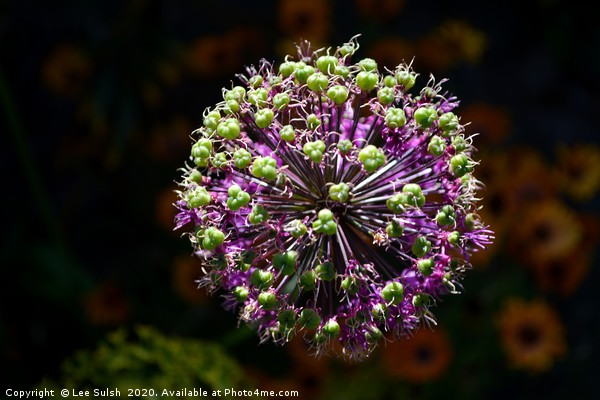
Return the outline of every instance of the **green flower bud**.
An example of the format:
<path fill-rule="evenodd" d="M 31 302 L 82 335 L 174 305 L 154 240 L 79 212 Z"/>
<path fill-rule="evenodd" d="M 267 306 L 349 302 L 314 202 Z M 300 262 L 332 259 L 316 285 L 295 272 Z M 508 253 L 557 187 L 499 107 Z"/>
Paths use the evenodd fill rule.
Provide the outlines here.
<path fill-rule="evenodd" d="M 321 122 L 319 118 L 319 117 L 316 116 L 316 114 L 309 114 L 306 118 L 306 124 L 308 129 L 313 130 L 320 126 Z"/>
<path fill-rule="evenodd" d="M 204 236 L 201 243 L 203 248 L 207 250 L 213 250 L 224 242 L 225 234 L 218 229 L 214 227 L 208 227 L 204 232 Z"/>
<path fill-rule="evenodd" d="M 371 314 L 374 320 L 377 321 L 382 322 L 386 320 L 388 314 L 388 310 L 386 305 L 381 303 L 376 303 L 373 307 L 371 311 Z"/>
<path fill-rule="evenodd" d="M 342 139 L 344 140 L 340 140 L 337 144 L 337 147 L 341 154 L 345 155 L 349 153 L 353 147 L 353 143 L 350 140 L 346 139 Z"/>
<path fill-rule="evenodd" d="M 422 307 L 428 305 L 430 301 L 430 297 L 426 294 L 422 293 L 417 293 L 413 298 L 412 302 L 413 306 L 418 307 Z"/>
<path fill-rule="evenodd" d="M 250 279 L 250 283 L 254 286 L 261 290 L 263 290 L 269 287 L 273 284 L 274 280 L 274 276 L 271 272 L 258 269 L 255 269 L 251 275 Z"/>
<path fill-rule="evenodd" d="M 452 146 L 457 154 L 463 152 L 467 147 L 467 143 L 462 135 L 458 135 L 460 136 L 455 136 L 452 140 Z"/>
<path fill-rule="evenodd" d="M 404 87 L 404 91 L 408 91 L 409 90 L 414 86 L 416 79 L 416 74 L 406 70 L 401 70 L 396 73 L 396 79 L 398 84 Z"/>
<path fill-rule="evenodd" d="M 237 168 L 242 169 L 247 167 L 251 164 L 252 160 L 252 156 L 250 152 L 243 148 L 238 148 L 234 153 L 234 164 Z"/>
<path fill-rule="evenodd" d="M 276 254 L 273 259 L 273 265 L 276 269 L 281 270 L 283 275 L 293 275 L 295 271 L 295 267 L 298 255 L 299 254 L 295 251 L 292 250 L 281 253 Z"/>
<path fill-rule="evenodd" d="M 350 42 L 342 45 L 343 46 L 338 47 L 338 50 L 342 57 L 344 57 L 350 55 L 350 56 L 354 54 L 355 53 L 357 49 L 355 44 Z"/>
<path fill-rule="evenodd" d="M 347 87 L 346 87 L 342 85 L 337 85 L 330 87 L 327 91 L 327 97 L 332 100 L 335 104 L 340 105 L 344 103 L 347 99 L 349 93 Z"/>
<path fill-rule="evenodd" d="M 393 88 L 396 84 L 397 82 L 395 77 L 391 75 L 386 75 L 383 80 L 384 87 L 385 86 L 391 88 Z"/>
<path fill-rule="evenodd" d="M 302 310 L 299 317 L 298 321 L 301 326 L 307 329 L 316 329 L 320 326 L 321 319 L 319 315 L 315 310 L 306 308 Z"/>
<path fill-rule="evenodd" d="M 250 201 L 250 195 L 246 192 L 242 190 L 240 186 L 236 184 L 233 184 L 229 187 L 228 192 L 229 196 L 227 200 L 227 205 L 230 210 L 235 211 L 239 210 L 242 207 L 247 205 Z"/>
<path fill-rule="evenodd" d="M 327 336 L 330 337 L 335 337 L 339 336 L 340 332 L 340 326 L 337 321 L 333 320 L 335 319 L 330 319 L 330 320 L 326 322 L 322 328 L 322 333 Z"/>
<path fill-rule="evenodd" d="M 406 123 L 406 117 L 403 109 L 390 107 L 386 112 L 385 120 L 386 126 L 392 129 L 399 128 L 403 127 Z"/>
<path fill-rule="evenodd" d="M 333 263 L 328 261 L 320 264 L 315 267 L 315 272 L 318 278 L 323 281 L 330 281 L 334 280 L 337 275 Z"/>
<path fill-rule="evenodd" d="M 263 79 L 262 75 L 255 75 L 251 77 L 250 77 L 248 81 L 249 85 L 253 88 L 255 89 L 262 85 L 263 81 Z"/>
<path fill-rule="evenodd" d="M 416 207 L 420 207 L 424 205 L 426 199 L 421 190 L 420 185 L 414 183 L 410 183 L 403 186 L 402 191 L 406 196 L 404 200 L 406 205 L 414 206 Z"/>
<path fill-rule="evenodd" d="M 296 64 L 296 68 L 294 74 L 294 75 L 296 79 L 299 83 L 304 84 L 307 82 L 309 76 L 311 76 L 315 72 L 313 67 L 304 63 L 305 62 L 297 62 Z"/>
<path fill-rule="evenodd" d="M 235 139 L 239 137 L 241 130 L 240 125 L 238 120 L 234 118 L 228 118 L 219 124 L 217 128 L 217 134 L 222 137 L 226 139 Z"/>
<path fill-rule="evenodd" d="M 256 106 L 257 107 L 262 107 L 267 104 L 268 92 L 266 89 L 262 88 L 257 88 L 259 89 L 250 90 L 248 93 L 248 100 L 251 104 Z"/>
<path fill-rule="evenodd" d="M 363 91 L 368 92 L 372 90 L 377 86 L 379 78 L 377 73 L 373 72 L 366 71 L 362 71 L 357 74 L 356 78 L 356 82 L 359 88 Z"/>
<path fill-rule="evenodd" d="M 290 61 L 286 61 L 279 66 L 279 73 L 285 78 L 287 78 L 293 74 L 296 68 L 296 62 Z"/>
<path fill-rule="evenodd" d="M 269 156 L 262 157 L 260 156 L 255 159 L 251 168 L 251 172 L 255 177 L 264 179 L 269 180 L 274 180 L 277 176 L 277 169 L 276 160 Z"/>
<path fill-rule="evenodd" d="M 235 298 L 238 302 L 243 303 L 248 297 L 249 292 L 247 288 L 240 286 L 234 287 L 233 294 Z"/>
<path fill-rule="evenodd" d="M 306 270 L 300 277 L 300 286 L 304 289 L 302 290 L 310 291 L 314 290 L 316 286 L 316 272 L 313 270 Z"/>
<path fill-rule="evenodd" d="M 443 131 L 447 132 L 456 130 L 459 124 L 458 118 L 455 114 L 451 112 L 449 112 L 442 114 L 439 118 L 438 125 Z"/>
<path fill-rule="evenodd" d="M 329 189 L 329 197 L 333 200 L 342 203 L 346 202 L 348 198 L 350 189 L 347 184 L 342 182 L 342 183 L 332 185 Z"/>
<path fill-rule="evenodd" d="M 380 329 L 379 329 L 375 326 L 371 326 L 367 332 L 366 331 L 365 336 L 366 338 L 369 343 L 377 343 L 383 336 L 383 334 Z"/>
<path fill-rule="evenodd" d="M 273 309 L 277 304 L 277 298 L 275 294 L 271 292 L 261 292 L 258 296 L 258 302 L 261 306 L 263 309 L 268 310 Z"/>
<path fill-rule="evenodd" d="M 212 165 L 216 168 L 221 168 L 227 165 L 227 158 L 225 153 L 221 152 L 220 153 L 216 153 L 213 157 L 212 161 Z"/>
<path fill-rule="evenodd" d="M 285 329 L 292 329 L 294 326 L 296 322 L 296 315 L 295 311 L 291 309 L 289 309 L 281 311 L 277 318 L 280 325 L 281 326 Z"/>
<path fill-rule="evenodd" d="M 248 221 L 252 224 L 258 224 L 266 222 L 270 217 L 270 216 L 266 209 L 261 205 L 257 205 L 253 206 L 252 211 L 248 216 Z"/>
<path fill-rule="evenodd" d="M 193 158 L 195 164 L 199 166 L 204 167 L 208 165 L 208 161 L 213 150 L 213 146 L 211 140 L 206 138 L 203 138 L 194 143 L 191 150 L 191 155 Z"/>
<path fill-rule="evenodd" d="M 288 93 L 279 93 L 274 96 L 273 97 L 273 103 L 274 107 L 278 110 L 282 110 L 286 108 L 290 102 L 291 99 Z"/>
<path fill-rule="evenodd" d="M 370 58 L 364 58 L 358 62 L 359 68 L 360 66 L 361 71 L 376 71 L 377 69 L 377 62 L 374 60 Z"/>
<path fill-rule="evenodd" d="M 382 298 L 389 304 L 397 305 L 403 300 L 404 286 L 399 282 L 390 282 L 382 289 L 381 294 Z"/>
<path fill-rule="evenodd" d="M 344 78 L 347 78 L 350 74 L 350 70 L 347 66 L 341 65 L 339 65 L 335 67 L 335 75 L 340 76 Z"/>
<path fill-rule="evenodd" d="M 334 56 L 328 55 L 324 55 L 317 58 L 316 63 L 317 68 L 323 73 L 328 74 L 334 74 L 335 68 L 338 64 L 338 58 Z"/>
<path fill-rule="evenodd" d="M 350 294 L 355 294 L 357 293 L 359 289 L 356 278 L 352 276 L 347 276 L 342 280 L 341 285 L 342 289 Z"/>
<path fill-rule="evenodd" d="M 328 85 L 329 82 L 327 76 L 319 72 L 317 72 L 308 77 L 307 81 L 307 85 L 309 88 L 311 90 L 318 93 L 322 92 Z"/>
<path fill-rule="evenodd" d="M 427 258 L 429 259 L 422 259 L 418 260 L 417 265 L 417 266 L 419 270 L 423 276 L 430 276 L 433 272 L 433 271 L 435 264 L 434 260 L 431 258 Z"/>
<path fill-rule="evenodd" d="M 454 246 L 456 246 L 460 244 L 460 234 L 458 231 L 454 231 L 450 233 L 449 232 L 447 239 L 450 244 Z"/>
<path fill-rule="evenodd" d="M 231 114 L 239 112 L 240 106 L 239 107 L 239 102 L 235 100 L 227 100 L 226 103 L 225 108 L 224 110 L 226 114 Z"/>
<path fill-rule="evenodd" d="M 428 145 L 428 150 L 430 154 L 437 157 L 442 155 L 446 149 L 446 143 L 444 139 L 439 136 L 433 136 L 430 141 Z"/>
<path fill-rule="evenodd" d="M 387 208 L 391 210 L 392 212 L 396 214 L 400 214 L 405 212 L 405 209 L 403 205 L 404 201 L 404 196 L 400 193 L 396 193 L 386 200 L 386 204 Z"/>
<path fill-rule="evenodd" d="M 290 233 L 291 236 L 295 238 L 299 238 L 306 234 L 307 230 L 307 228 L 305 224 L 300 220 L 296 219 L 289 222 L 286 227 L 286 231 Z"/>
<path fill-rule="evenodd" d="M 414 116 L 415 121 L 422 127 L 425 128 L 429 128 L 438 117 L 437 112 L 433 107 L 420 107 L 415 111 Z"/>
<path fill-rule="evenodd" d="M 403 236 L 404 228 L 398 220 L 394 219 L 390 221 L 390 222 L 386 227 L 386 232 L 389 238 L 390 237 L 399 237 Z"/>
<path fill-rule="evenodd" d="M 372 145 L 368 145 L 359 151 L 359 159 L 363 165 L 364 169 L 369 173 L 375 172 L 378 168 L 385 164 L 386 160 L 385 156 L 382 150 Z"/>
<path fill-rule="evenodd" d="M 444 205 L 438 212 L 436 216 L 436 222 L 441 226 L 451 225 L 455 223 L 456 218 L 456 214 L 453 207 L 450 205 Z"/>
<path fill-rule="evenodd" d="M 326 146 L 324 142 L 318 139 L 317 141 L 305 143 L 303 147 L 303 151 L 312 161 L 316 163 L 320 163 L 323 157 L 323 154 L 325 150 Z"/>
<path fill-rule="evenodd" d="M 257 111 L 254 116 L 255 118 L 256 125 L 260 128 L 264 128 L 268 127 L 271 123 L 274 117 L 274 113 L 271 109 L 265 108 Z"/>
<path fill-rule="evenodd" d="M 412 251 L 414 255 L 418 258 L 421 258 L 428 253 L 431 249 L 431 242 L 427 240 L 425 236 L 418 236 L 415 240 L 412 247 Z"/>
<path fill-rule="evenodd" d="M 333 218 L 333 213 L 328 209 L 321 209 L 318 214 L 318 219 L 314 221 L 312 226 L 314 231 L 318 233 L 323 233 L 327 235 L 334 235 L 337 231 L 337 224 Z"/>
<path fill-rule="evenodd" d="M 380 89 L 379 89 L 377 93 L 377 96 L 379 100 L 382 105 L 387 105 L 393 103 L 395 99 L 394 89 L 391 87 L 384 87 Z"/>
<path fill-rule="evenodd" d="M 246 90 L 243 87 L 239 86 L 235 86 L 230 90 L 226 91 L 224 99 L 227 101 L 232 100 L 238 102 L 238 103 L 243 101 L 246 94 Z"/>
<path fill-rule="evenodd" d="M 215 110 L 213 110 L 206 115 L 203 120 L 203 125 L 208 129 L 209 133 L 213 132 L 217 127 L 219 123 L 219 121 L 221 117 L 219 111 Z"/>
<path fill-rule="evenodd" d="M 282 127 L 283 128 L 279 131 L 279 135 L 281 139 L 285 141 L 290 142 L 294 140 L 296 136 L 294 128 L 292 125 L 286 125 Z"/>
<path fill-rule="evenodd" d="M 450 169 L 453 174 L 457 177 L 462 177 L 466 174 L 472 172 L 473 167 L 468 157 L 464 153 L 460 153 L 452 157 L 450 161 Z"/>
<path fill-rule="evenodd" d="M 197 170 L 195 169 L 191 171 L 188 176 L 188 180 L 197 184 L 201 183 L 203 180 L 203 175 Z"/>
<path fill-rule="evenodd" d="M 186 193 L 186 201 L 188 208 L 192 209 L 208 205 L 211 201 L 211 196 L 209 192 L 204 187 L 198 186 Z"/>
<path fill-rule="evenodd" d="M 464 221 L 466 229 L 469 231 L 470 231 L 474 230 L 478 221 L 478 219 L 476 215 L 472 213 L 470 213 L 465 216 L 465 221 Z"/>

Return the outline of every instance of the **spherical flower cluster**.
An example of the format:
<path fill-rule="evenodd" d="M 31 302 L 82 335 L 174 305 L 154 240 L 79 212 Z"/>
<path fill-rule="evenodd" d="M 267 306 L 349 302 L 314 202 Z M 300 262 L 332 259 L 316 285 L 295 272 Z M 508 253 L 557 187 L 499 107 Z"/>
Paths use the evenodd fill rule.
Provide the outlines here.
<path fill-rule="evenodd" d="M 430 309 L 443 294 L 456 292 L 471 253 L 489 244 L 493 233 L 478 219 L 475 193 L 481 184 L 472 176 L 474 167 L 472 139 L 465 136 L 459 117 L 453 113 L 459 101 L 446 95 L 432 77 L 421 91 L 411 95 L 417 76 L 410 65 L 402 64 L 391 70 L 380 71 L 375 60 L 366 58 L 352 64 L 351 57 L 359 47 L 354 39 L 334 50 L 311 51 L 308 41 L 298 45 L 298 59 L 288 58 L 276 68 L 265 60 L 239 77 L 242 85 L 223 90 L 223 101 L 204 113 L 203 125 L 193 133 L 190 164 L 183 168 L 176 227 L 185 229 L 203 269 L 200 285 L 223 294 L 225 307 L 238 311 L 240 319 L 256 329 L 262 339 L 283 343 L 302 333 L 319 355 L 332 349 L 352 358 L 366 357 L 388 331 L 397 336 L 408 334 L 422 323 L 434 322 Z"/>

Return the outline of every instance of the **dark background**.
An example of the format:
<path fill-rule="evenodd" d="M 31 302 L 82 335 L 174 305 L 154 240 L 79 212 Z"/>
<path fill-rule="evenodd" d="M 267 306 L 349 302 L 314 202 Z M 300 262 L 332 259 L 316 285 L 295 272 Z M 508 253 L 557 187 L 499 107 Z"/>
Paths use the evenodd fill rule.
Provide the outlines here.
<path fill-rule="evenodd" d="M 0 2 L 0 111 L 3 229 L 0 251 L 0 353 L 2 357 L 2 387 L 32 388 L 41 382 L 120 385 L 127 369 L 94 364 L 95 371 L 77 382 L 65 367 L 76 354 L 91 354 L 116 328 L 128 333 L 143 325 L 153 327 L 160 336 L 213 343 L 235 362 L 255 387 L 284 387 L 309 397 L 378 398 L 591 398 L 598 361 L 598 196 L 600 167 L 598 120 L 600 81 L 600 34 L 598 14 L 569 2 L 548 0 L 484 3 L 477 1 L 432 2 L 407 0 L 299 1 L 67 1 L 45 2 L 23 0 Z M 297 346 L 258 345 L 256 336 L 236 327 L 236 318 L 193 286 L 199 272 L 186 241 L 172 231 L 174 181 L 190 150 L 189 133 L 201 124 L 203 110 L 219 100 L 221 87 L 230 87 L 236 73 L 263 57 L 279 62 L 300 38 L 310 39 L 318 47 L 339 45 L 360 32 L 360 57 L 369 56 L 390 67 L 413 58 L 422 85 L 432 71 L 462 102 L 458 112 L 470 125 L 481 160 L 479 175 L 487 186 L 482 214 L 497 232 L 497 243 L 477 261 L 464 283 L 466 293 L 445 299 L 435 312 L 446 335 L 445 362 L 420 378 L 405 372 L 393 372 L 380 351 L 362 365 L 348 365 L 338 360 L 308 360 Z M 515 367 L 499 319 L 509 299 L 522 299 L 525 305 L 541 302 L 559 323 L 542 325 L 541 337 L 556 337 L 565 344 L 565 352 L 549 353 L 550 362 L 542 368 Z M 161 373 L 144 368 L 139 382 L 150 382 Z M 351 390 L 351 382 L 371 384 L 370 394 Z"/>

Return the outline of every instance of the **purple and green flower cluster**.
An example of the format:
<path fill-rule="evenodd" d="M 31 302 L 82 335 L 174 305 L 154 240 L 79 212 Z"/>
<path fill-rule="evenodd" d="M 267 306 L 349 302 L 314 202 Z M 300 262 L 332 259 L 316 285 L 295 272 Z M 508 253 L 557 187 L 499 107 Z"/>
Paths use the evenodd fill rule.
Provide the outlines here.
<path fill-rule="evenodd" d="M 277 67 L 264 60 L 239 77 L 242 84 L 223 90 L 223 100 L 204 114 L 203 126 L 194 132 L 190 163 L 182 170 L 176 226 L 186 231 L 204 272 L 199 284 L 224 296 L 225 307 L 238 311 L 240 319 L 257 330 L 262 340 L 284 343 L 299 333 L 305 337 L 319 354 L 332 349 L 352 358 L 364 358 L 385 337 L 407 335 L 421 324 L 435 322 L 430 309 L 442 295 L 457 292 L 462 275 L 469 267 L 469 255 L 490 243 L 493 233 L 479 220 L 476 192 L 482 185 L 472 176 L 474 166 L 472 138 L 466 137 L 459 117 L 453 112 L 459 102 L 442 91 L 441 82 L 436 83 L 432 76 L 420 92 L 415 86 L 417 75 L 407 63 L 392 70 L 379 68 L 374 59 L 350 60 L 359 47 L 355 39 L 335 49 L 312 51 L 308 42 L 299 44 L 297 59 L 289 57 Z"/>

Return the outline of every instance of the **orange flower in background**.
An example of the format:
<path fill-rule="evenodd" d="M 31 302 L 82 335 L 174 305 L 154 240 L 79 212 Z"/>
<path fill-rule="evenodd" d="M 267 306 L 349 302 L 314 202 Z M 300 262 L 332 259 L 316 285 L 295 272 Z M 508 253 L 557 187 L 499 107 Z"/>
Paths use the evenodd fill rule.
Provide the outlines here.
<path fill-rule="evenodd" d="M 81 93 L 92 73 L 92 63 L 82 50 L 71 44 L 60 44 L 54 48 L 44 61 L 41 68 L 41 78 L 46 87 L 58 94 L 69 96 L 75 96 Z"/>
<path fill-rule="evenodd" d="M 509 249 L 515 257 L 526 263 L 546 263 L 561 259 L 572 253 L 582 242 L 583 230 L 575 213 L 563 204 L 557 201 L 547 201 L 529 209 L 520 219 L 516 221 L 509 235 Z"/>
<path fill-rule="evenodd" d="M 129 319 L 131 312 L 131 305 L 119 285 L 112 281 L 108 281 L 101 284 L 85 298 L 84 305 L 87 318 L 91 325 L 113 327 L 119 325 L 125 322 Z"/>
<path fill-rule="evenodd" d="M 198 284 L 194 281 L 197 281 L 202 273 L 199 265 L 195 259 L 188 256 L 176 258 L 172 270 L 172 283 L 176 293 L 185 300 L 192 304 L 197 304 L 206 303 L 208 298 L 205 288 L 198 288 Z"/>
<path fill-rule="evenodd" d="M 330 28 L 330 4 L 328 1 L 316 0 L 283 0 L 279 2 L 278 15 L 279 26 L 282 31 L 294 40 L 305 39 L 314 43 L 312 44 L 325 42 L 329 34 Z"/>
<path fill-rule="evenodd" d="M 376 41 L 371 45 L 367 51 L 368 56 L 376 60 L 381 67 L 387 67 L 392 70 L 403 61 L 409 63 L 410 63 L 414 55 L 413 45 L 407 40 L 400 37 L 391 36 Z"/>
<path fill-rule="evenodd" d="M 396 342 L 388 343 L 381 351 L 381 360 L 384 371 L 391 376 L 395 377 L 404 378 L 410 381 L 418 383 L 435 380 L 445 373 L 449 366 L 453 357 L 451 346 L 445 331 L 438 327 L 434 330 L 426 329 L 419 329 L 414 336 Z"/>
<path fill-rule="evenodd" d="M 508 155 L 508 163 L 506 166 L 510 175 L 509 179 L 504 181 L 506 194 L 512 198 L 512 202 L 520 209 L 530 207 L 537 207 L 537 203 L 553 200 L 557 194 L 557 188 L 555 180 L 551 173 L 551 168 L 546 161 L 538 151 L 533 149 L 516 147 L 511 149 Z"/>
<path fill-rule="evenodd" d="M 230 73 L 240 66 L 241 62 L 239 56 L 236 52 L 232 51 L 231 42 L 225 35 L 213 35 L 209 36 L 203 36 L 195 39 L 189 48 L 187 58 L 187 64 L 188 68 L 191 73 L 205 78 L 209 78 Z"/>
<path fill-rule="evenodd" d="M 566 349 L 566 345 L 564 328 L 555 310 L 543 301 L 539 300 L 528 303 L 520 299 L 509 299 L 501 311 L 498 320 L 498 324 L 501 342 L 510 363 L 514 368 L 528 370 L 532 372 L 542 372 L 550 369 L 558 357 L 564 356 Z"/>
<path fill-rule="evenodd" d="M 509 135 L 512 128 L 511 118 L 506 108 L 484 103 L 473 103 L 461 107 L 461 120 L 470 123 L 465 126 L 467 135 L 475 134 L 479 134 L 475 139 L 476 143 L 482 142 L 492 144 L 497 144 L 501 142 Z"/>
<path fill-rule="evenodd" d="M 355 0 L 356 9 L 361 16 L 366 16 L 373 19 L 383 21 L 389 21 L 398 15 L 403 9 L 405 4 L 405 0 Z"/>
<path fill-rule="evenodd" d="M 600 189 L 600 147 L 593 144 L 584 144 L 570 147 L 562 146 L 557 149 L 558 162 L 557 171 L 557 177 L 562 189 L 575 200 L 582 201 L 587 201 L 592 199 L 597 194 Z"/>
<path fill-rule="evenodd" d="M 475 29 L 468 23 L 464 21 L 448 20 L 428 35 L 418 40 L 415 49 L 417 53 L 417 61 L 423 68 L 430 69 L 434 71 L 443 71 L 455 66 L 457 64 L 464 62 L 471 64 L 477 64 L 480 60 L 484 52 L 487 40 L 484 33 Z"/>
<path fill-rule="evenodd" d="M 173 186 L 166 189 L 159 193 L 156 198 L 155 209 L 155 215 L 156 221 L 161 228 L 178 236 L 180 235 L 172 229 L 177 210 L 173 205 L 178 199 L 178 195 L 176 192 L 177 187 Z"/>
<path fill-rule="evenodd" d="M 536 281 L 543 290 L 551 292 L 557 292 L 564 296 L 570 296 L 575 292 L 589 271 L 590 263 L 590 259 L 589 255 L 579 249 L 564 257 L 544 262 L 533 263 L 532 266 Z"/>

